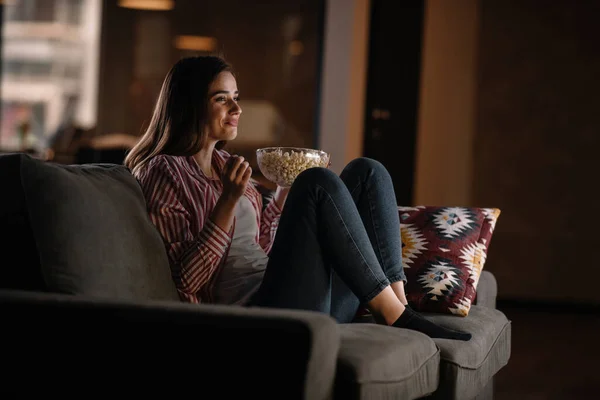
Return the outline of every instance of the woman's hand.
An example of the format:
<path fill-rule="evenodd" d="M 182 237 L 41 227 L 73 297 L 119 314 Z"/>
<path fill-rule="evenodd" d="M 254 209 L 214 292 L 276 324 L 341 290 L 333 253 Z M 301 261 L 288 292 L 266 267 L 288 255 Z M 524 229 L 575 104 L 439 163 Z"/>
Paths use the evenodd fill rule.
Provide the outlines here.
<path fill-rule="evenodd" d="M 222 195 L 226 201 L 231 201 L 234 205 L 244 193 L 248 183 L 252 174 L 252 170 L 248 162 L 244 160 L 244 157 L 234 155 L 228 159 L 223 169 L 221 180 L 223 187 L 223 191 Z"/>
<path fill-rule="evenodd" d="M 233 222 L 235 206 L 240 198 L 244 193 L 252 173 L 252 169 L 243 157 L 231 156 L 226 163 L 221 176 L 221 180 L 223 187 L 223 191 L 212 212 L 211 217 L 214 223 L 227 232 L 230 230 Z"/>

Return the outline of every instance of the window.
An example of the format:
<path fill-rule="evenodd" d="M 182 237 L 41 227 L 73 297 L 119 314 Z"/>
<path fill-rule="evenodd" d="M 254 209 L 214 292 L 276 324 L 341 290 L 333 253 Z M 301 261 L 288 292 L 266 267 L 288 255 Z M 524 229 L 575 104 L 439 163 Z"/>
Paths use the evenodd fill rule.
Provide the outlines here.
<path fill-rule="evenodd" d="M 13 151 L 26 149 L 43 150 L 65 124 L 76 124 L 82 126 L 94 126 L 96 122 L 98 56 L 102 0 L 13 0 L 4 2 L 2 29 L 2 66 L 0 150 Z"/>

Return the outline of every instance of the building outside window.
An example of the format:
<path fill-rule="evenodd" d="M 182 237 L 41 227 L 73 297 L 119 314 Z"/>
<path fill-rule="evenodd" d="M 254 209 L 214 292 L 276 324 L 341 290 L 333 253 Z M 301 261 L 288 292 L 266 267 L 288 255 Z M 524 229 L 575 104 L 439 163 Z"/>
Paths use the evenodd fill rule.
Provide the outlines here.
<path fill-rule="evenodd" d="M 65 124 L 74 124 L 84 127 L 95 126 L 97 117 L 99 43 L 102 5 L 101 0 L 5 0 L 3 4 L 2 41 L 1 111 L 0 149 L 4 151 L 42 151 Z"/>

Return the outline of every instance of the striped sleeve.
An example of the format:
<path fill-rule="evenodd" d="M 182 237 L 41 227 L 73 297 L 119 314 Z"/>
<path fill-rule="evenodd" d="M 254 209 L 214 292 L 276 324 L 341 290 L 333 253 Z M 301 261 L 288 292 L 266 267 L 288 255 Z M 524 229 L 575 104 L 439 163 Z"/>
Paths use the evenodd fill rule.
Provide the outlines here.
<path fill-rule="evenodd" d="M 164 160 L 158 159 L 155 163 L 151 163 L 146 171 L 139 176 L 139 180 L 146 199 L 149 216 L 161 235 L 165 244 L 171 266 L 174 281 L 182 299 L 189 302 L 198 302 L 197 293 L 206 287 L 225 255 L 232 239 L 230 235 L 207 218 L 200 232 L 192 232 L 190 228 L 191 211 L 186 209 L 179 197 L 180 189 L 177 181 L 169 166 Z"/>
<path fill-rule="evenodd" d="M 270 253 L 278 226 L 280 216 L 282 211 L 273 197 L 272 197 L 264 209 L 262 213 L 260 229 L 260 244 L 264 251 L 268 254 Z"/>

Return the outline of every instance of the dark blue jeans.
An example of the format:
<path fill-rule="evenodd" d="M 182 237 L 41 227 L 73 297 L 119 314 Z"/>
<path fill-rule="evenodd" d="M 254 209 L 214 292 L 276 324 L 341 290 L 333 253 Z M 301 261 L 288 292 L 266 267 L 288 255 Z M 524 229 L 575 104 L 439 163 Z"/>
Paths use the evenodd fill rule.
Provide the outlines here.
<path fill-rule="evenodd" d="M 406 280 L 402 267 L 399 217 L 392 182 L 388 172 L 380 162 L 366 158 L 358 158 L 347 165 L 339 176 L 326 168 L 313 168 L 305 171 L 298 176 L 290 190 L 281 217 L 262 284 L 252 303 L 257 306 L 309 310 L 327 313 L 341 323 L 351 322 L 360 305 L 372 299 L 392 282 Z"/>

